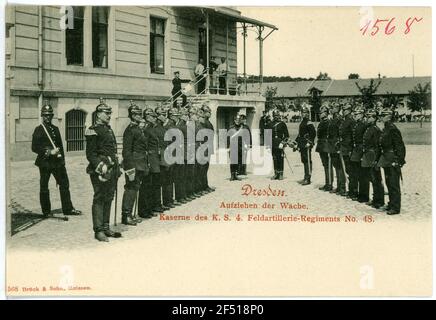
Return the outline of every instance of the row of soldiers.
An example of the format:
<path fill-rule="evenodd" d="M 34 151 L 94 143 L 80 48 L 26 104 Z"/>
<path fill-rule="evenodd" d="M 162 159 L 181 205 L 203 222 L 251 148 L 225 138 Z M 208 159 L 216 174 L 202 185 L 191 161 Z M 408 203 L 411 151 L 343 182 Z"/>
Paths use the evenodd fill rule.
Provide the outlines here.
<path fill-rule="evenodd" d="M 160 213 L 193 200 L 215 190 L 208 183 L 207 175 L 209 166 L 209 160 L 203 164 L 199 163 L 195 158 L 195 152 L 188 153 L 188 144 L 193 143 L 193 150 L 197 150 L 200 146 L 199 142 L 190 142 L 187 138 L 187 126 L 192 125 L 195 129 L 195 133 L 204 128 L 213 130 L 213 126 L 209 120 L 212 112 L 207 105 L 197 108 L 166 109 L 160 106 L 154 109 L 147 107 L 142 111 L 140 107 L 131 102 L 129 109 L 129 117 L 131 121 L 123 135 L 123 161 L 122 165 L 125 175 L 125 181 L 122 203 L 122 224 L 133 226 Z M 102 100 L 96 109 L 96 123 L 86 131 L 86 153 L 89 164 L 87 171 L 90 175 L 94 191 L 92 211 L 95 238 L 100 241 L 108 241 L 108 237 L 120 237 L 119 233 L 112 232 L 109 228 L 110 205 L 116 191 L 116 182 L 121 173 L 117 158 L 117 148 L 115 136 L 109 125 L 112 109 Z M 165 134 L 168 130 L 177 128 L 183 133 L 184 157 L 182 163 L 169 163 L 164 155 L 167 147 L 172 141 L 165 141 Z M 207 150 L 206 158 L 210 159 L 210 155 Z M 137 216 L 134 211 L 137 203 Z"/>
<path fill-rule="evenodd" d="M 381 170 L 383 168 L 386 186 L 388 190 L 389 202 L 385 209 L 389 215 L 400 213 L 401 205 L 400 179 L 402 179 L 401 167 L 405 164 L 406 149 L 400 132 L 393 122 L 393 109 L 386 108 L 379 111 L 372 109 L 365 110 L 362 106 L 358 106 L 353 109 L 351 104 L 344 104 L 334 103 L 330 105 L 323 105 L 320 109 L 320 122 L 316 130 L 314 126 L 310 121 L 310 111 L 307 107 L 302 109 L 302 120 L 299 126 L 298 137 L 290 143 L 285 123 L 280 121 L 280 115 L 277 110 L 273 111 L 273 121 L 264 124 L 265 129 L 272 129 L 273 134 L 272 151 L 274 159 L 279 155 L 280 159 L 280 165 L 274 160 L 275 175 L 273 179 L 282 178 L 284 147 L 288 145 L 301 153 L 301 161 L 304 166 L 304 179 L 299 182 L 303 185 L 311 184 L 312 164 L 312 149 L 315 145 L 315 138 L 318 137 L 315 151 L 319 153 L 324 170 L 325 184 L 318 189 L 328 192 L 347 197 L 355 201 L 367 204 L 378 209 L 385 205 L 383 184 Z M 379 118 L 384 124 L 383 131 L 376 125 Z M 373 193 L 372 201 L 369 201 L 369 190 L 371 182 Z M 336 179 L 336 188 L 332 187 Z"/>

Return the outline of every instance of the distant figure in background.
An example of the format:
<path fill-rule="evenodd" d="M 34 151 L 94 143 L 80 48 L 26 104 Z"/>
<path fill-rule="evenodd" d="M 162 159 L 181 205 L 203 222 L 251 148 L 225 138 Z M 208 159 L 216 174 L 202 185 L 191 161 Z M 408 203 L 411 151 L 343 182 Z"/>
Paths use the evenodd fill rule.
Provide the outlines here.
<path fill-rule="evenodd" d="M 172 80 L 173 88 L 171 92 L 171 93 L 173 97 L 173 107 L 177 108 L 178 106 L 177 100 L 181 95 L 183 100 L 182 104 L 182 108 L 186 105 L 187 101 L 187 97 L 186 96 L 182 91 L 182 81 L 180 78 L 180 73 L 181 72 L 178 71 L 174 72 L 174 79 Z"/>
<path fill-rule="evenodd" d="M 269 118 L 268 114 L 266 110 L 264 110 L 259 122 L 260 138 L 260 145 L 263 146 L 264 144 L 264 139 L 265 129 L 267 128 L 269 120 Z"/>
<path fill-rule="evenodd" d="M 201 58 L 200 57 L 199 62 L 195 68 L 194 75 L 195 73 L 195 82 L 197 82 L 197 94 L 201 94 L 205 92 L 204 91 L 206 86 L 206 77 L 207 73 L 205 73 L 205 69 L 203 59 Z"/>
<path fill-rule="evenodd" d="M 210 90 L 209 88 L 210 93 L 215 94 L 217 93 L 216 89 L 218 84 L 217 85 L 216 72 L 218 65 L 215 61 L 215 57 L 213 56 L 210 57 L 209 66 L 210 85 Z"/>
<path fill-rule="evenodd" d="M 252 148 L 252 137 L 250 128 L 247 124 L 247 122 L 246 115 L 242 114 L 240 116 L 242 127 L 248 130 L 250 139 L 248 144 L 243 145 L 242 154 L 242 162 L 239 167 L 238 171 L 240 175 L 247 175 L 247 170 L 246 172 L 247 166 L 247 158 L 248 150 Z"/>
<path fill-rule="evenodd" d="M 226 60 L 223 56 L 221 59 L 221 64 L 218 66 L 217 71 L 219 79 L 219 93 L 224 95 L 227 94 L 226 84 L 227 76 L 227 67 Z"/>

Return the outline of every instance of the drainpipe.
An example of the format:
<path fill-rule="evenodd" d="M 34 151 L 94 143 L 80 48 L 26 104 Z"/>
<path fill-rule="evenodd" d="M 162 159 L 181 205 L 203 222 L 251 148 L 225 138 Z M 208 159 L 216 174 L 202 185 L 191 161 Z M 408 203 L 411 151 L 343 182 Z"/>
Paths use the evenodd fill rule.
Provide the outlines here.
<path fill-rule="evenodd" d="M 42 10 L 43 10 L 42 6 L 38 6 L 38 81 L 39 93 L 38 104 L 39 108 L 38 113 L 42 106 L 43 92 L 44 87 L 43 82 L 43 31 Z"/>

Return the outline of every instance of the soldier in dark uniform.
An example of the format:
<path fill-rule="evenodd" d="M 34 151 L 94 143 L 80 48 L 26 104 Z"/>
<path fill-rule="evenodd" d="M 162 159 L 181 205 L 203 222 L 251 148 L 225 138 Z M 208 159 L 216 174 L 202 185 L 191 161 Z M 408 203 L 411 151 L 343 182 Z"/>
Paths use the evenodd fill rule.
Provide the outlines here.
<path fill-rule="evenodd" d="M 214 187 L 209 186 L 208 179 L 208 173 L 211 155 L 213 154 L 214 150 L 214 141 L 212 137 L 210 152 L 209 149 L 207 154 L 208 160 L 206 164 L 204 169 L 205 171 L 204 175 L 204 179 L 205 179 L 203 183 L 205 187 L 207 192 L 211 192 L 216 191 Z M 204 116 L 204 128 L 211 130 L 214 134 L 214 128 L 213 124 L 209 120 L 211 116 L 211 111 L 210 107 L 206 104 L 205 103 L 202 107 L 203 112 Z"/>
<path fill-rule="evenodd" d="M 289 133 L 286 125 L 281 119 L 280 113 L 278 110 L 274 110 L 272 114 L 273 115 L 273 119 L 266 128 L 272 131 L 272 143 L 271 148 L 273 160 L 274 169 L 275 175 L 270 179 L 275 180 L 283 180 L 284 158 L 284 149 L 288 141 L 289 137 Z"/>
<path fill-rule="evenodd" d="M 401 207 L 401 192 L 400 188 L 401 168 L 405 163 L 406 150 L 401 133 L 396 126 L 392 123 L 393 111 L 390 109 L 383 109 L 381 114 L 384 125 L 379 141 L 379 146 L 381 155 L 376 167 L 381 167 L 384 169 L 385 177 L 389 195 L 389 201 L 387 209 L 387 214 L 390 215 L 399 214 Z"/>
<path fill-rule="evenodd" d="M 260 145 L 263 146 L 264 144 L 264 137 L 265 135 L 264 130 L 268 127 L 269 123 L 269 117 L 266 110 L 264 110 L 262 115 L 259 121 L 260 140 Z"/>
<path fill-rule="evenodd" d="M 328 133 L 328 147 L 331 160 L 333 166 L 336 174 L 337 188 L 330 191 L 332 193 L 336 193 L 339 195 L 346 196 L 345 177 L 344 173 L 345 169 L 342 164 L 340 153 L 339 128 L 341 121 L 339 114 L 339 105 L 336 103 L 332 103 L 330 110 L 330 116 L 331 118 L 329 122 Z"/>
<path fill-rule="evenodd" d="M 206 141 L 196 141 L 196 148 L 195 169 L 195 173 L 194 177 L 195 185 L 195 192 L 200 195 L 203 195 L 209 193 L 205 191 L 206 187 L 204 186 L 205 174 L 205 165 L 200 162 L 197 155 L 197 151 Z M 204 113 L 201 107 L 198 107 L 196 112 L 195 131 L 195 135 L 197 138 L 197 134 L 200 130 L 205 129 L 204 122 Z"/>
<path fill-rule="evenodd" d="M 351 175 L 355 180 L 357 177 L 357 184 L 358 190 L 354 190 L 350 189 L 351 193 L 349 191 L 349 196 L 352 200 L 361 202 L 361 203 L 369 201 L 369 186 L 370 174 L 369 170 L 363 169 L 361 165 L 361 161 L 363 154 L 363 137 L 366 130 L 367 125 L 364 119 L 364 108 L 360 107 L 356 107 L 353 113 L 354 117 L 353 136 L 353 149 L 350 160 L 351 160 Z"/>
<path fill-rule="evenodd" d="M 171 141 L 165 141 L 164 137 L 167 130 L 173 129 L 173 124 L 171 120 L 167 116 L 167 111 L 162 107 L 156 107 L 155 111 L 158 120 L 156 129 L 157 128 L 159 133 L 160 159 L 160 176 L 162 195 L 162 206 L 165 210 L 176 207 L 173 203 L 173 174 L 172 176 L 173 165 L 170 165 L 165 158 L 165 150 L 167 146 L 171 144 Z"/>
<path fill-rule="evenodd" d="M 120 173 L 117 156 L 117 144 L 115 136 L 109 124 L 112 112 L 112 108 L 105 103 L 101 98 L 100 103 L 96 108 L 96 123 L 92 126 L 88 128 L 85 134 L 86 138 L 86 156 L 89 162 L 87 169 L 94 190 L 94 194 L 92 207 L 93 229 L 95 233 L 95 238 L 100 241 L 108 241 L 108 237 L 121 237 L 120 233 L 110 230 L 109 227 L 111 207 L 116 187 L 118 177 Z"/>
<path fill-rule="evenodd" d="M 379 155 L 379 142 L 381 131 L 376 124 L 377 118 L 377 112 L 374 110 L 368 110 L 366 114 L 367 120 L 367 126 L 363 138 L 363 144 L 362 149 L 363 153 L 362 157 L 361 166 L 362 174 L 369 176 L 372 185 L 373 193 L 372 202 L 368 203 L 368 204 L 377 209 L 384 206 L 384 188 L 383 188 L 381 172 L 380 168 L 376 166 Z"/>
<path fill-rule="evenodd" d="M 239 174 L 242 175 L 247 175 L 247 160 L 248 150 L 252 148 L 252 137 L 250 128 L 247 124 L 247 122 L 246 115 L 242 114 L 241 115 L 240 114 L 242 126 L 247 130 L 248 130 L 250 138 L 249 144 L 248 144 L 245 146 L 243 146 L 242 162 L 239 169 Z"/>
<path fill-rule="evenodd" d="M 186 130 L 186 124 L 181 118 L 181 110 L 176 108 L 172 108 L 168 113 L 169 118 L 173 123 L 174 128 L 180 130 L 180 133 L 183 135 L 182 140 L 178 146 L 177 152 L 180 152 L 182 156 L 181 163 L 178 162 L 174 164 L 173 172 L 174 176 L 173 180 L 174 182 L 174 205 L 179 205 L 187 203 L 186 199 L 185 180 L 185 164 L 184 162 L 185 158 L 185 154 Z"/>
<path fill-rule="evenodd" d="M 173 107 L 177 108 L 178 106 L 177 100 L 181 95 L 182 99 L 182 107 L 184 107 L 185 106 L 187 102 L 187 98 L 185 94 L 183 93 L 182 88 L 182 82 L 187 82 L 180 79 L 180 73 L 181 72 L 177 71 L 175 72 L 174 73 L 174 77 L 172 81 L 173 87 L 171 93 L 173 97 Z"/>
<path fill-rule="evenodd" d="M 345 166 L 345 170 L 348 177 L 348 196 L 357 195 L 358 191 L 358 176 L 352 169 L 351 159 L 351 155 L 353 148 L 353 134 L 354 120 L 352 114 L 352 106 L 348 103 L 342 107 L 342 120 L 339 126 L 339 139 L 340 155 L 342 156 L 343 162 Z"/>
<path fill-rule="evenodd" d="M 148 135 L 139 126 L 142 116 L 142 110 L 136 105 L 131 102 L 131 106 L 128 109 L 131 122 L 125 130 L 123 136 L 123 165 L 126 181 L 124 188 L 125 189 L 122 202 L 122 224 L 134 226 L 142 221 L 140 218 L 134 218 L 132 214 L 133 207 L 137 197 L 137 195 L 144 177 L 149 174 L 148 161 Z"/>
<path fill-rule="evenodd" d="M 186 152 L 186 165 L 185 169 L 186 181 L 186 191 L 188 200 L 192 200 L 201 196 L 198 192 L 198 181 L 196 177 L 197 170 L 196 151 L 198 146 L 196 141 L 191 141 L 189 134 L 189 132 L 194 131 L 194 136 L 196 137 L 198 130 L 198 122 L 197 113 L 198 111 L 196 107 L 192 106 L 188 111 L 189 117 L 186 122 L 187 128 L 187 137 Z"/>
<path fill-rule="evenodd" d="M 294 144 L 300 152 L 301 161 L 304 166 L 304 179 L 300 183 L 303 185 L 309 185 L 311 182 L 312 162 L 311 155 L 311 150 L 314 144 L 314 140 L 316 136 L 316 131 L 314 126 L 309 119 L 310 115 L 310 111 L 308 107 L 303 107 L 301 112 L 302 116 L 302 120 L 299 126 L 298 136 L 295 140 Z"/>
<path fill-rule="evenodd" d="M 328 191 L 332 191 L 333 177 L 333 169 L 331 163 L 330 157 L 328 151 L 328 143 L 327 139 L 329 122 L 328 115 L 328 107 L 325 105 L 320 108 L 320 122 L 317 129 L 317 141 L 316 152 L 318 152 L 320 156 L 322 164 L 324 168 L 325 178 L 325 182 L 324 186 L 320 187 L 319 190 Z"/>
<path fill-rule="evenodd" d="M 239 114 L 237 114 L 234 119 L 234 123 L 229 129 L 227 139 L 227 147 L 229 148 L 230 162 L 230 172 L 231 174 L 230 181 L 238 181 L 241 179 L 238 177 L 240 166 L 242 162 L 243 150 L 244 144 L 247 144 L 249 139 L 249 134 L 247 130 L 243 126 L 241 122 L 241 118 Z"/>
<path fill-rule="evenodd" d="M 157 116 L 151 107 L 146 107 L 143 113 L 146 123 L 144 130 L 148 136 L 148 156 L 149 170 L 150 174 L 144 178 L 139 190 L 138 213 L 139 217 L 148 218 L 151 216 L 155 216 L 159 213 L 165 212 L 161 205 L 160 165 L 160 156 L 159 133 L 157 127 Z"/>
<path fill-rule="evenodd" d="M 65 165 L 65 156 L 61 136 L 58 128 L 51 123 L 54 115 L 52 107 L 46 103 L 41 110 L 42 124 L 35 128 L 32 137 L 32 151 L 37 154 L 35 165 L 39 167 L 40 177 L 40 204 L 44 217 L 52 217 L 50 197 L 48 186 L 49 180 L 52 174 L 53 175 L 59 187 L 63 215 L 81 215 L 80 211 L 75 209 L 72 203 L 69 188 L 69 180 Z M 53 140 L 54 146 L 50 140 Z"/>

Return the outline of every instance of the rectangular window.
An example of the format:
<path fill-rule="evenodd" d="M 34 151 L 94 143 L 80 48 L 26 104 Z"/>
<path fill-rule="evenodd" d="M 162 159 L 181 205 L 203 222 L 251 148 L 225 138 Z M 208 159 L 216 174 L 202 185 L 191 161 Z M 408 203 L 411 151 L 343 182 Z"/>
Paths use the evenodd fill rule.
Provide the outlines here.
<path fill-rule="evenodd" d="M 163 74 L 165 71 L 164 58 L 164 52 L 165 46 L 164 48 L 165 36 L 165 21 L 166 20 L 152 17 L 151 16 L 150 21 L 151 28 L 150 29 L 150 64 L 152 73 L 158 73 Z"/>
<path fill-rule="evenodd" d="M 93 7 L 92 10 L 92 58 L 94 67 L 103 68 L 108 68 L 108 27 L 109 7 Z"/>
<path fill-rule="evenodd" d="M 83 29 L 84 25 L 84 7 L 80 6 L 73 6 L 73 14 L 74 20 L 72 28 L 68 28 L 65 30 L 66 48 L 66 61 L 67 65 L 83 65 L 84 47 L 84 33 Z M 67 17 L 66 25 L 69 25 L 68 19 Z"/>

